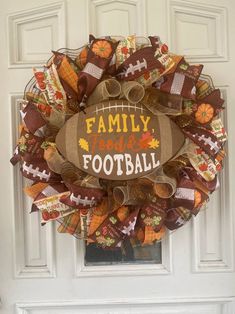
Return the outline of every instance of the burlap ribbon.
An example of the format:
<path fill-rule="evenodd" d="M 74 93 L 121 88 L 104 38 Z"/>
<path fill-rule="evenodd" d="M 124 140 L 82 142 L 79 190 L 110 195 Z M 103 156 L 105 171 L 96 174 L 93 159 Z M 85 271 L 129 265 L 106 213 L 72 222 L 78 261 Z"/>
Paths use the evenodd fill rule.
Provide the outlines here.
<path fill-rule="evenodd" d="M 62 174 L 61 173 L 62 166 L 65 161 L 65 159 L 61 156 L 56 148 L 56 147 L 51 146 L 47 148 L 44 153 L 44 158 L 46 161 L 49 168 L 56 173 Z"/>
<path fill-rule="evenodd" d="M 120 97 L 120 98 L 124 97 L 131 103 L 136 103 L 140 102 L 143 98 L 145 94 L 145 91 L 143 86 L 137 82 L 135 81 L 127 81 L 129 82 L 122 81 L 121 84 L 122 91 Z"/>
<path fill-rule="evenodd" d="M 87 105 L 91 105 L 97 103 L 99 103 L 110 98 L 118 97 L 120 95 L 121 91 L 121 86 L 119 82 L 115 79 L 109 78 L 111 79 L 107 79 L 100 82 L 95 89 L 88 99 L 87 104 Z"/>
<path fill-rule="evenodd" d="M 57 127 L 58 129 L 62 128 L 63 124 L 64 125 L 66 118 L 66 114 L 60 112 L 52 108 L 50 114 L 50 115 L 47 119 L 48 122 L 53 126 Z"/>
<path fill-rule="evenodd" d="M 132 205 L 141 204 L 147 202 L 148 197 L 151 192 L 152 194 L 152 184 L 148 180 L 142 179 L 143 180 L 129 181 L 128 180 L 127 185 L 123 185 L 119 184 L 115 186 L 112 190 L 112 198 L 113 196 L 115 202 L 120 205 Z"/>
<path fill-rule="evenodd" d="M 84 179 L 82 180 L 80 185 L 85 187 L 92 188 L 101 188 L 100 181 L 99 183 L 99 178 L 95 177 L 91 175 L 86 175 Z"/>
<path fill-rule="evenodd" d="M 136 199 L 136 195 L 133 192 L 133 191 L 130 186 L 116 186 L 118 187 L 114 187 L 113 192 L 113 196 L 116 202 L 120 204 L 121 205 L 135 205 L 138 203 L 138 199 Z"/>
<path fill-rule="evenodd" d="M 98 84 L 94 91 L 88 99 L 87 102 L 88 105 L 96 104 L 108 99 L 117 97 L 121 98 L 125 98 L 131 103 L 136 103 L 140 102 L 143 98 L 145 94 L 145 91 L 143 86 L 137 82 L 135 81 L 121 82 L 121 83 L 116 80 L 116 79 L 111 78 L 109 79 L 104 80 Z"/>
<path fill-rule="evenodd" d="M 182 110 L 182 98 L 181 96 L 168 94 L 161 92 L 155 88 L 148 88 L 145 93 L 145 97 L 143 98 L 142 103 L 154 114 L 158 114 L 159 116 L 159 112 L 164 114 L 171 115 L 177 115 L 181 114 Z"/>
<path fill-rule="evenodd" d="M 145 176 L 145 177 L 154 183 L 154 190 L 155 194 L 161 198 L 170 198 L 175 192 L 177 183 L 175 178 L 170 177 L 165 174 L 162 167 L 155 171 Z"/>

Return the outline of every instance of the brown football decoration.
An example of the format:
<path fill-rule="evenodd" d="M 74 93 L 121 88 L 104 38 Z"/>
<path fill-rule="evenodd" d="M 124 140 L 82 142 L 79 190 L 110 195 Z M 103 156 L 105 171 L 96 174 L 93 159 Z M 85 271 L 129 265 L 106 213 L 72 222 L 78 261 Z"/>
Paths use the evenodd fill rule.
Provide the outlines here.
<path fill-rule="evenodd" d="M 112 100 L 97 104 L 87 108 L 85 112 L 80 112 L 76 114 L 66 122 L 57 135 L 56 140 L 56 144 L 58 149 L 63 156 L 77 167 L 87 173 L 100 178 L 115 180 L 127 180 L 136 178 L 152 172 L 171 158 L 177 153 L 184 143 L 185 138 L 179 127 L 164 114 L 154 115 L 142 104 L 132 104 L 125 100 Z"/>

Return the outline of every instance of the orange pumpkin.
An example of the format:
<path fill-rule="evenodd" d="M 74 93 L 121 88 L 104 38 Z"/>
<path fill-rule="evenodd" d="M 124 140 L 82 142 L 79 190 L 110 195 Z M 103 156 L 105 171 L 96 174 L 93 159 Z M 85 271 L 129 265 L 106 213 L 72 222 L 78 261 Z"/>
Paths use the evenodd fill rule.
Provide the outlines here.
<path fill-rule="evenodd" d="M 109 58 L 111 54 L 112 50 L 111 44 L 107 41 L 103 40 L 97 40 L 92 46 L 92 51 L 97 55 L 103 58 Z"/>
<path fill-rule="evenodd" d="M 201 103 L 203 104 L 199 105 L 195 114 L 195 117 L 196 121 L 202 124 L 208 123 L 213 117 L 214 113 L 214 108 L 209 104 Z"/>

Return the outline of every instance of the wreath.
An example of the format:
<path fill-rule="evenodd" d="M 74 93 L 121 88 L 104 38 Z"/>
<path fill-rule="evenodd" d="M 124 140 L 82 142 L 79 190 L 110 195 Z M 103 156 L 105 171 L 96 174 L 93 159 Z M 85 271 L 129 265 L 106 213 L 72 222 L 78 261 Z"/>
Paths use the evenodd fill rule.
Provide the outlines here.
<path fill-rule="evenodd" d="M 13 165 L 20 161 L 22 175 L 31 180 L 31 185 L 24 187 L 24 192 L 33 199 L 31 212 L 40 211 L 42 225 L 54 220 L 59 222 L 58 231 L 85 239 L 87 244 L 93 243 L 104 248 L 114 249 L 122 246 L 127 239 L 132 245 L 149 245 L 162 239 L 167 229 L 174 230 L 184 225 L 192 216 L 196 216 L 209 200 L 209 196 L 218 186 L 218 173 L 221 169 L 225 153 L 224 147 L 227 137 L 220 115 L 224 102 L 221 97 L 220 90 L 215 88 L 210 76 L 202 74 L 203 65 L 190 65 L 183 56 L 169 52 L 167 45 L 162 43 L 157 35 L 144 38 L 133 36 L 122 38 L 110 37 L 96 38 L 90 34 L 89 43 L 78 49 L 62 49 L 55 51 L 43 69 L 33 69 L 34 76 L 26 86 L 21 106 L 22 123 L 20 127 L 20 136 L 11 161 Z"/>

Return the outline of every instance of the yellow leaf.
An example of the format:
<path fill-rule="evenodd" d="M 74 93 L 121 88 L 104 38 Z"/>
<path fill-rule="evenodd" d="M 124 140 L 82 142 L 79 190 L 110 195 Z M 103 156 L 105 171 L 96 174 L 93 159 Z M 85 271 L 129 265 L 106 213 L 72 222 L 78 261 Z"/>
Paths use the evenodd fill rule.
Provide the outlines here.
<path fill-rule="evenodd" d="M 89 150 L 89 145 L 87 141 L 83 138 L 80 138 L 79 141 L 79 146 L 84 150 L 88 152 Z"/>
<path fill-rule="evenodd" d="M 160 143 L 158 140 L 153 138 L 148 144 L 149 146 L 149 148 L 153 148 L 154 150 L 154 148 L 158 148 Z"/>

